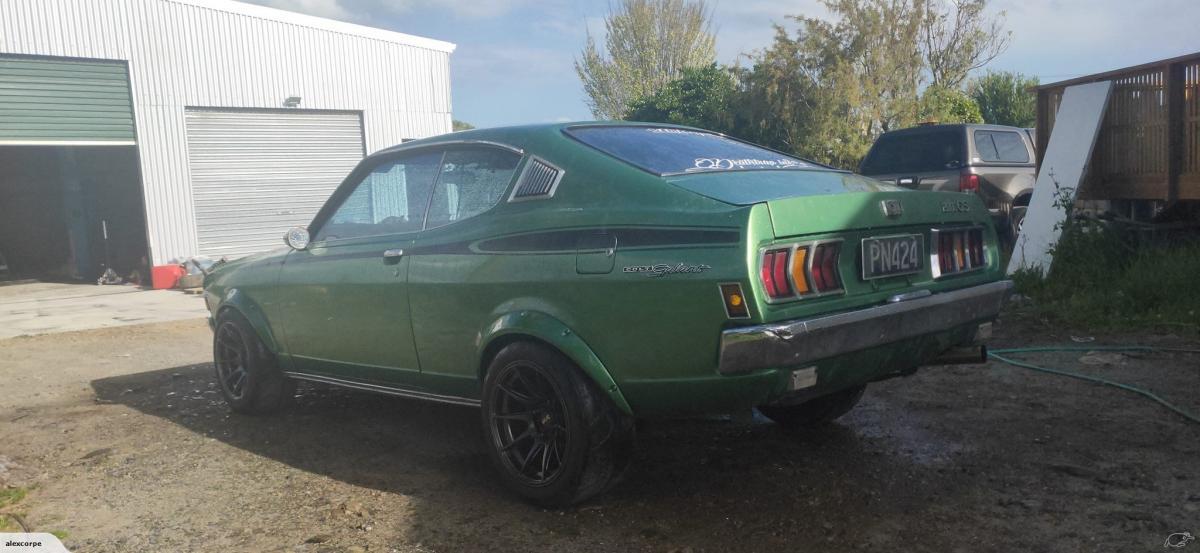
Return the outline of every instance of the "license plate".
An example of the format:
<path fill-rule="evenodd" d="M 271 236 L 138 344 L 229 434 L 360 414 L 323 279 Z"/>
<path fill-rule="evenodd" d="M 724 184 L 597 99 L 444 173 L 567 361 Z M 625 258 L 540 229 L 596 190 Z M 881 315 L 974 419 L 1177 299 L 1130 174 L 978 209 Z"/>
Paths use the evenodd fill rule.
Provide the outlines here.
<path fill-rule="evenodd" d="M 895 236 L 864 238 L 862 242 L 862 263 L 864 279 L 873 279 L 891 276 L 915 273 L 922 269 L 924 256 L 922 235 L 898 235 Z"/>

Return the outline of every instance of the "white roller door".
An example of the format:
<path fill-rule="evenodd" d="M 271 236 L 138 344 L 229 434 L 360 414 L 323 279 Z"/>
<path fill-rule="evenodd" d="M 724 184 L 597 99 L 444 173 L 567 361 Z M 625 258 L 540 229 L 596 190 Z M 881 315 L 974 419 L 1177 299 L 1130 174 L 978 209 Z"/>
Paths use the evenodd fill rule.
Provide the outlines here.
<path fill-rule="evenodd" d="M 365 154 L 360 113 L 281 110 L 217 110 L 189 108 L 186 113 L 189 164 L 200 253 L 215 257 L 227 256 L 232 258 L 280 247 L 284 232 L 290 227 L 307 225 L 326 199 Z"/>

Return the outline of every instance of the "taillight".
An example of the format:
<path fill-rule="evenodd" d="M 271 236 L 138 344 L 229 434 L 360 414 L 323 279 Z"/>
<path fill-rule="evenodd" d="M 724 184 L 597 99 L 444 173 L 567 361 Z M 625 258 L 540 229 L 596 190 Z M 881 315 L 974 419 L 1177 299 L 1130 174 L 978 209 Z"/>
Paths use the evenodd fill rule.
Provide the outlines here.
<path fill-rule="evenodd" d="M 790 256 L 790 249 L 769 250 L 764 254 L 761 271 L 761 275 L 765 290 L 768 296 L 775 299 L 791 296 L 791 288 L 788 282 L 788 263 Z"/>
<path fill-rule="evenodd" d="M 937 262 L 934 266 L 934 278 L 971 271 L 983 268 L 986 264 L 983 228 L 966 228 L 964 229 L 934 229 L 933 234 L 933 241 L 936 246 Z"/>
<path fill-rule="evenodd" d="M 811 243 L 792 247 L 766 250 L 763 254 L 760 270 L 760 275 L 766 295 L 772 300 L 786 299 L 842 291 L 842 286 L 839 268 L 841 241 Z"/>
<path fill-rule="evenodd" d="M 959 192 L 978 192 L 980 185 L 979 176 L 964 171 L 960 174 L 959 187 Z"/>
<path fill-rule="evenodd" d="M 841 280 L 838 268 L 838 263 L 840 259 L 840 242 L 819 243 L 814 250 L 811 272 L 814 286 L 817 292 L 824 293 L 841 289 Z"/>

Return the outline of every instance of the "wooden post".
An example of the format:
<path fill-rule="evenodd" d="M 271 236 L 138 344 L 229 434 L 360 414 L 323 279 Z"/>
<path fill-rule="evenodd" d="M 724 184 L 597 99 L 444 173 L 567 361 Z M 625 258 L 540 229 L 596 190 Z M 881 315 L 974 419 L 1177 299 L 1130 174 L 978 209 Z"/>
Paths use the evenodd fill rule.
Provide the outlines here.
<path fill-rule="evenodd" d="M 1167 106 L 1167 203 L 1172 203 L 1178 200 L 1180 177 L 1182 171 L 1184 156 L 1185 127 L 1184 126 L 1185 92 L 1186 80 L 1184 63 L 1175 63 L 1165 67 L 1164 71 L 1165 83 L 1165 99 Z"/>

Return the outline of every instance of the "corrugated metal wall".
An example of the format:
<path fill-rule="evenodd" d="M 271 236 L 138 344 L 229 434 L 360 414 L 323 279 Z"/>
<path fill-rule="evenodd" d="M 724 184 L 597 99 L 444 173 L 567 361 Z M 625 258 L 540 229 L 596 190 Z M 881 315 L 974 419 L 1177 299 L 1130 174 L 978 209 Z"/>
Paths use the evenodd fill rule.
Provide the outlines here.
<path fill-rule="evenodd" d="M 306 225 L 337 186 L 364 155 L 359 113 L 264 110 L 190 110 L 187 114 L 189 153 L 200 253 L 217 258 L 224 256 L 231 258 L 279 247 L 285 231 L 294 226 Z"/>
<path fill-rule="evenodd" d="M 84 144 L 89 143 L 132 144 L 134 140 L 133 116 L 127 71 L 124 63 L 95 61 L 62 61 L 0 55 L 0 144 Z"/>
<path fill-rule="evenodd" d="M 373 151 L 410 139 L 451 131 L 449 65 L 450 44 L 414 37 L 408 41 L 395 34 L 344 25 L 325 25 L 319 20 L 222 0 L 0 0 L 0 52 L 129 61 L 150 243 L 155 263 L 197 253 L 198 245 L 186 142 L 185 107 L 278 108 L 287 96 L 301 96 L 301 109 L 362 111 L 366 150 Z"/>

